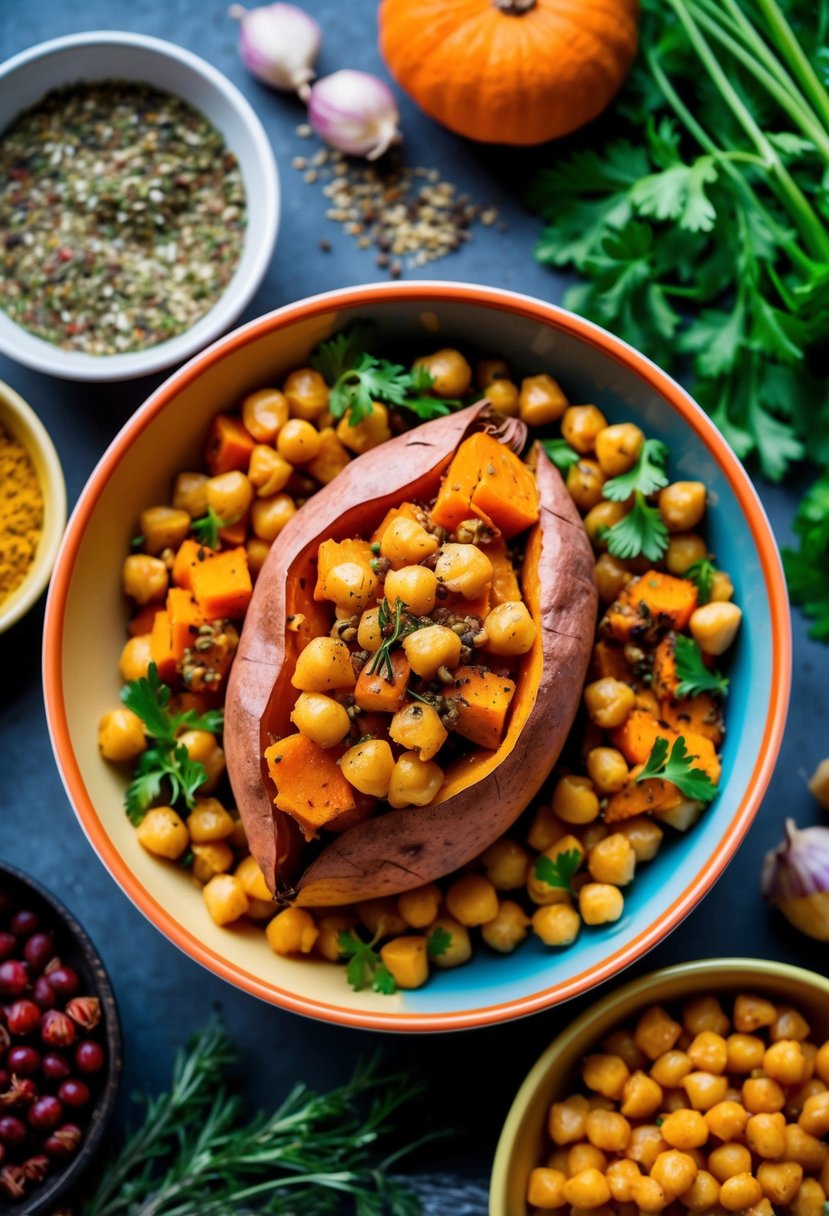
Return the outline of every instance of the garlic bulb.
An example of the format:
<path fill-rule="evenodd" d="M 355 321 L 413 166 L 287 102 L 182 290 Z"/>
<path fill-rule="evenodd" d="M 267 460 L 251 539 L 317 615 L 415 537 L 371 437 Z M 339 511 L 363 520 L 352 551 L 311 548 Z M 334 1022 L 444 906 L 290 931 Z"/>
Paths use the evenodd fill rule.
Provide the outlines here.
<path fill-rule="evenodd" d="M 240 22 L 239 50 L 243 61 L 250 72 L 265 83 L 281 90 L 296 91 L 304 101 L 309 94 L 309 83 L 315 76 L 314 65 L 321 46 L 321 30 L 316 20 L 303 10 L 292 4 L 280 2 L 249 10 L 238 4 L 233 4 L 229 10 L 229 15 Z"/>
<path fill-rule="evenodd" d="M 390 145 L 401 138 L 397 127 L 399 116 L 394 96 L 386 84 L 375 76 L 360 71 L 343 69 L 316 82 L 311 89 L 308 101 L 308 115 L 311 126 L 324 141 L 340 151 L 373 160 L 382 155 Z"/>
<path fill-rule="evenodd" d="M 799 829 L 792 818 L 785 821 L 785 839 L 776 849 L 767 853 L 762 871 L 761 886 L 764 896 L 773 902 L 793 925 L 806 935 L 821 941 L 829 941 L 829 828 L 819 826 Z"/>

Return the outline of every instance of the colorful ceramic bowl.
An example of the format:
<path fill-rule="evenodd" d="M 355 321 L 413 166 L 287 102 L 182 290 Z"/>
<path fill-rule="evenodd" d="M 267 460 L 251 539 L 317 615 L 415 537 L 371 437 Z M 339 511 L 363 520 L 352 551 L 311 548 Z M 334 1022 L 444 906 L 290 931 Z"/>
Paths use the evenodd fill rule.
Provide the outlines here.
<path fill-rule="evenodd" d="M 122 1045 L 120 1025 L 115 998 L 102 959 L 82 926 L 60 900 L 38 882 L 18 869 L 3 863 L 0 867 L 0 899 L 10 898 L 16 907 L 28 909 L 37 913 L 54 934 L 57 956 L 79 974 L 84 994 L 97 996 L 101 1000 L 102 1022 L 94 1033 L 106 1050 L 107 1064 L 96 1080 L 92 1109 L 84 1120 L 84 1134 L 77 1152 L 65 1163 L 50 1170 L 43 1182 L 27 1188 L 24 1199 L 12 1200 L 4 1189 L 0 1195 L 0 1216 L 45 1216 L 56 1211 L 60 1197 L 76 1186 L 98 1153 L 117 1104 L 122 1068 Z M 65 1122 L 73 1122 L 68 1108 L 65 1113 Z"/>
<path fill-rule="evenodd" d="M 546 1156 L 546 1119 L 550 1104 L 564 1097 L 578 1087 L 580 1063 L 614 1028 L 636 1019 L 637 1015 L 650 1004 L 684 1000 L 695 995 L 735 995 L 740 992 L 759 993 L 775 1001 L 792 1005 L 805 1014 L 819 1043 L 829 1037 L 829 979 L 809 971 L 774 961 L 744 958 L 725 958 L 689 962 L 650 973 L 608 994 L 573 1021 L 551 1044 L 531 1070 L 515 1098 L 499 1139 L 491 1178 L 489 1216 L 527 1216 L 526 1192 L 529 1174 Z"/>
<path fill-rule="evenodd" d="M 412 1031 L 474 1027 L 527 1014 L 589 990 L 643 955 L 681 921 L 714 883 L 739 845 L 761 801 L 780 745 L 791 677 L 788 602 L 775 543 L 760 503 L 743 468 L 713 425 L 677 384 L 636 351 L 595 326 L 547 303 L 491 288 L 445 283 L 414 282 L 349 288 L 293 304 L 240 328 L 173 375 L 126 425 L 97 466 L 75 510 L 59 560 L 47 612 L 44 667 L 46 703 L 53 744 L 68 793 L 91 843 L 125 892 L 170 939 L 217 974 L 269 1001 L 306 1014 L 349 1025 Z M 316 343 L 358 316 L 376 321 L 381 337 L 413 339 L 427 349 L 451 343 L 505 356 L 520 374 L 550 369 L 574 401 L 597 401 L 612 420 L 631 419 L 669 444 L 674 475 L 704 480 L 710 493 L 709 539 L 721 565 L 731 573 L 746 617 L 734 661 L 721 793 L 690 834 L 671 843 L 636 877 L 620 922 L 583 934 L 574 949 L 552 952 L 534 938 L 509 957 L 480 953 L 469 965 L 437 975 L 423 990 L 387 997 L 348 989 L 342 969 L 323 962 L 275 957 L 257 928 L 228 931 L 212 924 L 197 892 L 180 873 L 143 852 L 121 808 L 124 780 L 97 755 L 96 728 L 99 716 L 119 700 L 116 661 L 125 637 L 119 571 L 140 507 L 167 499 L 172 475 L 198 459 L 208 419 L 258 386 L 270 384 L 303 361 Z"/>
<path fill-rule="evenodd" d="M 78 82 L 111 79 L 138 81 L 179 96 L 205 115 L 225 139 L 226 145 L 237 157 L 247 195 L 247 228 L 241 258 L 225 291 L 209 311 L 182 334 L 144 350 L 103 356 L 64 350 L 26 331 L 0 309 L 0 349 L 9 357 L 46 374 L 84 381 L 118 380 L 147 375 L 184 361 L 228 329 L 237 319 L 258 288 L 270 264 L 276 240 L 280 205 L 279 182 L 272 148 L 256 113 L 236 87 L 221 73 L 200 57 L 168 41 L 126 31 L 92 31 L 58 38 L 36 45 L 0 64 L 0 133 L 24 110 L 36 104 L 48 91 Z"/>
<path fill-rule="evenodd" d="M 32 408 L 8 385 L 0 380 L 0 424 L 10 436 L 25 448 L 29 455 L 43 495 L 43 526 L 34 557 L 24 578 L 0 604 L 0 633 L 10 628 L 32 608 L 47 586 L 54 564 L 66 521 L 66 492 L 61 464 L 49 434 Z"/>

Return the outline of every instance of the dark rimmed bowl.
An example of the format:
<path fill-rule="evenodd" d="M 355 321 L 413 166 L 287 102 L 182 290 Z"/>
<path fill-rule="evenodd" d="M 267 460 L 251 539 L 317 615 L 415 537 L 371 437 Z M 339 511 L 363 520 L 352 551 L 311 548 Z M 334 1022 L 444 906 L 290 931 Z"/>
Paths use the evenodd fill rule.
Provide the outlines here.
<path fill-rule="evenodd" d="M 7 891 L 24 905 L 42 913 L 54 933 L 57 953 L 64 962 L 75 969 L 81 978 L 84 992 L 100 997 L 107 1057 L 106 1076 L 97 1093 L 91 1114 L 84 1126 L 84 1135 L 77 1153 L 63 1168 L 56 1168 L 22 1200 L 13 1200 L 0 1195 L 0 1216 L 41 1216 L 53 1212 L 59 1199 L 75 1185 L 96 1155 L 114 1113 L 119 1091 L 122 1067 L 122 1036 L 115 998 L 103 961 L 85 930 L 65 905 L 38 882 L 13 866 L 0 862 L 0 892 Z"/>

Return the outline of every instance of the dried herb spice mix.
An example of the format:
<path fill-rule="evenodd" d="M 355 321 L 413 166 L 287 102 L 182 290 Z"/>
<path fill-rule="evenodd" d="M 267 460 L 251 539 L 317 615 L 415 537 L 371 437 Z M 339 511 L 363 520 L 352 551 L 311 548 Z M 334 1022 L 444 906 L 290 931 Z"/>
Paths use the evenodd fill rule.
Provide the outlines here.
<path fill-rule="evenodd" d="M 107 80 L 54 91 L 15 120 L 0 139 L 0 307 L 25 329 L 65 349 L 100 356 L 147 349 L 188 329 L 213 306 L 229 282 L 241 254 L 246 217 L 245 195 L 238 163 L 211 122 L 184 101 L 143 84 Z"/>

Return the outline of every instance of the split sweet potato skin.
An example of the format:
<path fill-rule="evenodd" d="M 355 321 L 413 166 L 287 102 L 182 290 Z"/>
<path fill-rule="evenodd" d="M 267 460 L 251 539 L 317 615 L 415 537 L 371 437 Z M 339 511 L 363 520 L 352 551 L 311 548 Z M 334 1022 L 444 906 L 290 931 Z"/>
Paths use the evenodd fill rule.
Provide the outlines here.
<path fill-rule="evenodd" d="M 458 443 L 487 420 L 486 402 L 434 421 L 366 453 L 308 502 L 271 549 L 256 586 L 228 689 L 225 746 L 230 777 L 251 847 L 272 889 L 306 906 L 330 906 L 411 889 L 458 868 L 477 855 L 515 820 L 552 769 L 576 712 L 591 651 L 597 607 L 592 554 L 582 523 L 557 471 L 539 449 L 534 453 L 542 516 L 529 535 L 522 581 L 526 602 L 540 629 L 536 644 L 523 659 L 504 741 L 496 752 L 474 752 L 448 769 L 439 801 L 424 808 L 395 809 L 353 827 L 334 839 L 304 871 L 297 827 L 273 806 L 261 756 L 271 740 L 287 733 L 293 697 L 289 682 L 296 656 L 312 635 L 328 631 L 322 608 L 312 600 L 317 547 L 323 539 L 369 534 L 388 509 L 405 500 L 432 499 Z M 518 428 L 515 445 L 520 447 L 525 434 Z"/>

